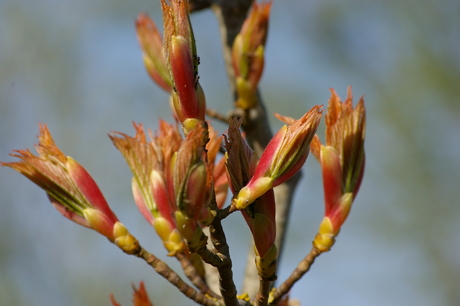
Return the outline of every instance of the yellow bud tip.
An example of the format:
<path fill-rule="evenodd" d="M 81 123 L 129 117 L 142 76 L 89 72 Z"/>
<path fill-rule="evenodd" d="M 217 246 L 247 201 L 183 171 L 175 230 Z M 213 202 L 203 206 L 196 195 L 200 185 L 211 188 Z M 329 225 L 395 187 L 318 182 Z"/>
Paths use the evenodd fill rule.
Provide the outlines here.
<path fill-rule="evenodd" d="M 277 261 L 277 256 L 278 254 L 277 249 L 275 245 L 272 245 L 272 246 L 262 258 L 256 253 L 256 259 L 255 261 L 257 270 L 259 275 L 269 280 L 274 281 L 277 279 L 276 273 Z"/>
<path fill-rule="evenodd" d="M 250 203 L 245 199 L 240 197 L 233 199 L 233 205 L 237 210 L 241 210 L 248 206 Z"/>
<path fill-rule="evenodd" d="M 328 252 L 335 242 L 335 235 L 329 234 L 324 234 L 322 235 L 318 233 L 315 238 L 313 242 L 313 246 L 317 249 L 322 252 Z"/>
<path fill-rule="evenodd" d="M 318 233 L 315 238 L 313 242 L 313 246 L 317 249 L 322 252 L 328 252 L 335 242 L 335 238 L 337 233 L 334 232 L 333 226 L 331 221 L 328 217 L 324 217 L 319 227 Z"/>
<path fill-rule="evenodd" d="M 246 207 L 254 202 L 258 198 L 264 194 L 270 189 L 273 188 L 273 182 L 274 180 L 270 177 L 259 177 L 253 183 L 249 182 L 247 186 L 243 187 L 239 192 L 237 196 L 233 201 L 236 208 L 240 210 Z"/>
<path fill-rule="evenodd" d="M 116 222 L 113 228 L 113 234 L 115 238 L 116 238 L 130 234 L 129 233 L 129 232 L 125 226 L 120 222 Z"/>
<path fill-rule="evenodd" d="M 252 88 L 250 82 L 246 80 L 241 77 L 237 77 L 236 84 L 238 96 L 238 100 L 236 101 L 236 105 L 241 108 L 244 109 L 249 109 L 253 108 L 257 106 L 257 98 L 255 88 Z"/>
<path fill-rule="evenodd" d="M 182 124 L 183 124 L 183 131 L 185 135 L 186 135 L 198 125 L 201 121 L 197 119 L 193 118 L 188 118 L 184 120 Z"/>
<path fill-rule="evenodd" d="M 168 238 L 168 240 L 164 240 L 163 243 L 168 252 L 168 256 L 175 256 L 176 254 L 184 251 L 186 247 L 184 242 L 180 234 L 177 229 L 174 229 L 171 233 Z"/>
<path fill-rule="evenodd" d="M 329 217 L 324 217 L 319 227 L 319 234 L 332 234 L 334 233 L 333 229 L 333 225 Z"/>
<path fill-rule="evenodd" d="M 245 302 L 250 302 L 250 297 L 248 293 L 244 293 L 240 295 L 237 295 L 237 299 L 247 301 Z"/>
<path fill-rule="evenodd" d="M 168 240 L 171 233 L 174 229 L 169 222 L 169 221 L 162 217 L 157 217 L 153 222 L 153 226 L 157 233 L 160 238 L 164 241 Z"/>
<path fill-rule="evenodd" d="M 118 222 L 116 222 L 113 228 L 114 243 L 127 254 L 134 254 L 138 252 L 140 247 L 138 240 L 133 236 L 131 235 L 127 229 L 122 223 Z"/>
<path fill-rule="evenodd" d="M 115 244 L 126 253 L 131 255 L 139 252 L 140 246 L 138 241 L 135 237 L 130 234 L 127 234 L 127 235 L 116 238 L 114 241 Z"/>

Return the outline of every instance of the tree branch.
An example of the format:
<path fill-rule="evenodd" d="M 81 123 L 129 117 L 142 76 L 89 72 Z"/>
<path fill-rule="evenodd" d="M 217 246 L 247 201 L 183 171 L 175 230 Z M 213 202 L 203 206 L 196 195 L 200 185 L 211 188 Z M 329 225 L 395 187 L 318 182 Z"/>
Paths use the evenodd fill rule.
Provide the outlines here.
<path fill-rule="evenodd" d="M 234 99 L 236 97 L 234 72 L 232 66 L 232 48 L 233 42 L 237 34 L 238 34 L 245 19 L 248 11 L 252 3 L 252 0 L 207 0 L 212 2 L 211 7 L 218 20 L 220 29 L 223 55 L 224 61 L 226 66 L 226 70 L 230 84 L 230 88 L 234 95 Z"/>
<path fill-rule="evenodd" d="M 280 285 L 272 294 L 269 300 L 271 305 L 276 305 L 284 295 L 288 293 L 294 284 L 308 271 L 315 260 L 322 252 L 317 249 L 313 247 L 308 255 L 300 262 L 296 268 L 285 282 Z"/>
<path fill-rule="evenodd" d="M 217 294 L 209 288 L 203 280 L 198 274 L 195 268 L 192 264 L 190 260 L 185 254 L 181 253 L 180 253 L 176 255 L 176 257 L 180 263 L 184 272 L 184 273 L 194 286 L 200 290 L 200 292 L 209 296 L 216 299 L 222 299 L 222 297 Z"/>
<path fill-rule="evenodd" d="M 224 300 L 226 306 L 234 306 L 238 305 L 237 294 L 236 288 L 233 279 L 232 265 L 232 261 L 230 255 L 229 248 L 226 239 L 225 234 L 222 227 L 220 218 L 215 218 L 209 228 L 210 232 L 211 240 L 214 246 L 221 256 L 222 264 L 217 267 L 219 273 L 220 281 L 220 287 L 222 296 Z"/>
<path fill-rule="evenodd" d="M 241 27 L 246 17 L 249 8 L 252 2 L 251 0 L 214 0 L 211 6 L 219 22 L 222 41 L 223 54 L 226 66 L 227 73 L 235 101 L 237 97 L 235 87 L 235 78 L 232 63 L 231 53 L 233 42 Z M 258 93 L 258 100 L 257 107 L 246 111 L 238 108 L 234 110 L 234 114 L 243 118 L 242 127 L 246 134 L 246 138 L 249 144 L 259 156 L 260 156 L 273 135 L 270 128 L 265 107 L 260 94 Z M 283 248 L 283 243 L 294 191 L 301 176 L 300 172 L 289 181 L 275 188 L 276 208 L 277 238 L 275 243 L 281 256 Z M 251 247 L 248 253 L 248 257 L 243 285 L 243 292 L 247 292 L 253 299 L 257 293 L 258 276 L 254 263 L 255 257 Z"/>
<path fill-rule="evenodd" d="M 145 260 L 147 264 L 151 266 L 154 270 L 179 289 L 183 294 L 191 299 L 197 303 L 201 305 L 210 306 L 217 305 L 216 301 L 212 300 L 196 290 L 192 287 L 185 283 L 175 271 L 170 268 L 167 264 L 158 258 L 141 247 L 139 247 L 138 251 L 132 255 L 134 255 Z"/>
<path fill-rule="evenodd" d="M 258 291 L 254 305 L 257 306 L 264 306 L 268 305 L 268 300 L 270 288 L 271 280 L 269 279 L 264 278 L 263 276 L 259 276 L 259 291 Z"/>

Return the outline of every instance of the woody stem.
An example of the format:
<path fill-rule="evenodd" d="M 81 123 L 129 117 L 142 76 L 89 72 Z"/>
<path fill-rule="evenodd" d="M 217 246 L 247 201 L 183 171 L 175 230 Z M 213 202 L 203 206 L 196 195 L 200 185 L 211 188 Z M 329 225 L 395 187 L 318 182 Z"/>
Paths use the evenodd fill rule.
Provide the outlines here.
<path fill-rule="evenodd" d="M 201 305 L 212 306 L 216 304 L 213 300 L 207 297 L 203 294 L 199 292 L 192 287 L 185 283 L 177 273 L 169 267 L 166 263 L 159 259 L 154 255 L 150 253 L 143 248 L 139 247 L 138 251 L 132 255 L 141 258 L 157 272 L 182 292 L 183 294 L 197 303 Z"/>
<path fill-rule="evenodd" d="M 286 280 L 272 293 L 272 297 L 270 305 L 276 305 L 284 295 L 288 293 L 293 286 L 301 277 L 307 273 L 317 257 L 323 252 L 313 247 L 308 255 L 300 262 L 296 268 Z"/>

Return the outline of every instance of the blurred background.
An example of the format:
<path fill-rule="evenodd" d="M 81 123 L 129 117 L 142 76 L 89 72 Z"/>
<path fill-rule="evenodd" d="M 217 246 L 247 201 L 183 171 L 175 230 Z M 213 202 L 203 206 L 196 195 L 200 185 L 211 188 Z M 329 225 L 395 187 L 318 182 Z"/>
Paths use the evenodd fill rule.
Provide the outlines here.
<path fill-rule="evenodd" d="M 314 105 L 327 103 L 332 87 L 345 99 L 347 86 L 352 85 L 355 101 L 364 94 L 367 108 L 366 174 L 352 211 L 332 251 L 319 257 L 311 270 L 293 289 L 291 296 L 308 305 L 460 305 L 460 125 L 460 2 L 427 0 L 377 1 L 349 0 L 277 0 L 273 3 L 266 58 L 266 69 L 260 86 L 269 111 L 298 118 Z M 161 16 L 157 1 L 87 0 L 0 0 L 0 161 L 14 161 L 8 154 L 13 149 L 34 148 L 39 122 L 46 123 L 61 149 L 81 163 L 92 174 L 117 215 L 146 248 L 174 267 L 179 267 L 166 253 L 154 232 L 138 212 L 133 202 L 130 187 L 131 174 L 123 159 L 106 135 L 110 130 L 133 134 L 132 120 L 155 130 L 159 118 L 170 120 L 168 97 L 151 82 L 144 69 L 134 27 L 134 20 L 138 13 L 147 12 L 160 24 Z M 122 305 L 131 305 L 132 287 L 143 280 L 155 305 L 193 305 L 141 260 L 124 254 L 100 235 L 71 223 L 53 209 L 43 191 L 10 168 L 0 168 L 0 305 L 108 305 L 111 292 Z M 296 193 L 285 253 L 280 263 L 279 279 L 284 280 L 309 250 L 323 213 L 323 199 L 319 165 L 311 157 L 304 168 L 304 176 Z M 216 19 L 209 10 L 192 15 L 201 63 L 200 68 L 201 83 L 206 93 L 209 106 L 225 114 L 232 104 L 222 59 Z M 250 243 L 250 234 L 240 216 L 236 213 L 224 221 L 234 263 L 237 287 L 241 286 L 246 250 Z M 274 130 L 282 126 L 273 119 Z"/>

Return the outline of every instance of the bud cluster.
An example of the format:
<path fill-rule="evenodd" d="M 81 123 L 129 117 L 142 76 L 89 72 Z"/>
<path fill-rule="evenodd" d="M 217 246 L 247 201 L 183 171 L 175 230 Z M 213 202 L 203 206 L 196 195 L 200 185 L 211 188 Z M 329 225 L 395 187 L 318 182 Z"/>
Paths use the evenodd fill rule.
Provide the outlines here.
<path fill-rule="evenodd" d="M 136 22 L 137 34 L 142 50 L 144 63 L 151 78 L 163 89 L 169 93 L 175 124 L 160 120 L 158 131 L 145 130 L 142 124 L 134 124 L 135 136 L 113 131 L 109 136 L 116 148 L 120 151 L 132 173 L 131 185 L 134 201 L 142 215 L 157 233 L 169 255 L 177 257 L 192 282 L 205 294 L 220 299 L 218 295 L 212 293 L 201 278 L 204 274 L 203 262 L 210 263 L 218 268 L 220 275 L 231 275 L 231 261 L 220 221 L 236 210 L 240 211 L 248 226 L 254 241 L 255 263 L 261 284 L 259 305 L 266 305 L 270 282 L 275 280 L 278 251 L 276 244 L 276 205 L 274 188 L 288 181 L 302 168 L 310 152 L 317 158 L 321 166 L 324 192 L 325 214 L 313 243 L 316 254 L 329 251 L 349 213 L 362 181 L 365 161 L 364 144 L 366 118 L 363 98 L 353 107 L 351 88 L 346 99 L 343 103 L 333 89 L 326 111 L 326 140 L 324 145 L 316 134 L 323 114 L 322 105 L 316 105 L 298 119 L 276 115 L 284 124 L 270 140 L 259 157 L 248 145 L 239 127 L 245 118 L 233 118 L 226 120 L 229 124 L 225 137 L 218 134 L 205 119 L 206 105 L 204 93 L 199 82 L 198 69 L 199 60 L 189 16 L 189 2 L 184 0 L 160 0 L 163 16 L 163 39 L 154 22 L 145 14 L 139 15 Z M 11 154 L 20 161 L 0 163 L 17 171 L 45 190 L 51 203 L 62 215 L 76 223 L 94 230 L 106 237 L 126 253 L 145 258 L 149 263 L 153 261 L 112 211 L 95 182 L 86 170 L 72 158 L 64 155 L 56 145 L 46 125 L 41 125 L 36 156 L 28 150 L 18 150 Z M 252 9 L 232 45 L 232 67 L 235 79 L 236 107 L 246 110 L 255 108 L 259 100 L 257 89 L 264 67 L 264 54 L 270 11 L 272 2 L 257 4 L 254 0 Z M 209 226 L 214 249 L 208 249 L 203 228 Z M 227 285 L 222 281 L 222 294 L 236 292 L 233 284 Z M 136 292 L 148 303 L 143 283 Z M 225 207 L 228 190 L 232 193 L 230 204 Z M 163 273 L 168 280 L 177 278 Z"/>
<path fill-rule="evenodd" d="M 214 173 L 213 163 L 208 163 L 209 159 L 214 162 L 217 151 L 212 147 L 221 142 L 221 138 L 212 130 L 209 134 L 206 124 L 198 125 L 183 138 L 177 126 L 160 121 L 159 131 L 155 134 L 149 131 L 149 138 L 145 133 L 142 125 L 134 125 L 136 132 L 135 138 L 122 133 L 112 133 L 111 138 L 114 144 L 121 152 L 133 173 L 132 188 L 135 201 L 144 218 L 153 226 L 163 241 L 170 255 L 186 251 L 185 241 L 189 244 L 189 248 L 194 249 L 204 244 L 200 224 L 207 225 L 214 219 L 209 206 L 213 196 L 221 191 L 214 191 L 214 177 L 219 178 L 223 174 Z M 211 149 L 205 150 L 207 146 Z"/>

